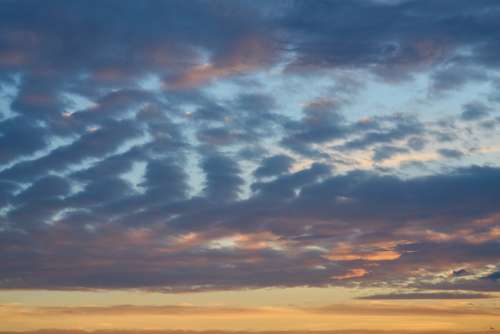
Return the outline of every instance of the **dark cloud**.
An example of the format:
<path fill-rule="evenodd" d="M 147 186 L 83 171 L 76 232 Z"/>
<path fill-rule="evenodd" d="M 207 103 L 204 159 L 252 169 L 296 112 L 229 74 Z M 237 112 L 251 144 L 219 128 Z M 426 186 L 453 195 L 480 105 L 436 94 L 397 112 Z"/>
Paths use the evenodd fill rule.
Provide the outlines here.
<path fill-rule="evenodd" d="M 228 129 L 224 128 L 210 128 L 202 130 L 198 134 L 198 140 L 202 143 L 212 145 L 230 145 L 234 143 L 239 140 L 241 135 L 237 133 L 231 133 Z"/>
<path fill-rule="evenodd" d="M 495 272 L 486 276 L 485 278 L 491 280 L 496 281 L 500 280 L 500 271 L 496 271 L 498 272 Z"/>
<path fill-rule="evenodd" d="M 339 113 L 336 104 L 319 102 L 306 107 L 304 111 L 304 116 L 301 121 L 291 121 L 287 123 L 285 127 L 289 135 L 282 140 L 283 145 L 299 153 L 307 155 L 307 153 L 310 149 L 309 145 L 316 143 L 322 143 L 334 139 L 342 138 L 346 135 L 345 118 Z"/>
<path fill-rule="evenodd" d="M 23 117 L 17 117 L 0 122 L 0 148 L 1 146 L 0 153 L 2 162 L 6 163 L 10 161 L 33 153 L 44 148 L 47 144 L 47 132 L 39 125 L 27 118 Z"/>
<path fill-rule="evenodd" d="M 161 203 L 165 203 L 169 201 L 181 199 L 185 198 L 188 188 L 186 181 L 186 174 L 179 164 L 171 159 L 156 159 L 148 161 L 144 177 L 144 181 L 141 185 L 146 187 L 144 199 L 145 202 Z"/>
<path fill-rule="evenodd" d="M 428 293 L 417 292 L 413 293 L 400 293 L 372 295 L 358 298 L 358 299 L 369 300 L 407 300 L 446 299 L 482 299 L 495 298 L 494 296 L 485 294 L 473 293 Z"/>
<path fill-rule="evenodd" d="M 202 167 L 206 175 L 206 185 L 204 189 L 205 196 L 210 200 L 214 201 L 227 200 L 235 200 L 239 198 L 240 188 L 244 181 L 240 175 L 241 171 L 237 163 L 230 158 L 217 154 L 213 154 L 206 157 L 202 163 Z"/>
<path fill-rule="evenodd" d="M 495 214 L 498 207 L 498 169 L 479 167 L 458 170 L 452 173 L 403 180 L 398 178 L 362 172 L 331 176 L 328 166 L 314 165 L 303 171 L 284 175 L 265 183 L 254 183 L 252 189 L 255 193 L 250 199 L 236 200 L 241 181 L 237 165 L 228 157 L 212 154 L 203 166 L 207 176 L 205 195 L 208 201 L 200 199 L 183 202 L 186 187 L 181 169 L 172 161 L 149 162 L 145 173 L 144 194 L 127 195 L 129 188 L 116 178 L 101 184 L 90 184 L 71 198 L 71 205 L 57 200 L 37 202 L 12 210 L 8 217 L 22 228 L 24 223 L 45 222 L 59 210 L 70 207 L 84 209 L 114 201 L 122 210 L 100 209 L 86 214 L 76 211 L 68 213 L 53 227 L 48 226 L 42 233 L 18 235 L 13 231 L 2 233 L 6 238 L 2 257 L 6 260 L 3 272 L 3 288 L 139 288 L 169 291 L 203 290 L 248 287 L 313 285 L 320 286 L 335 284 L 331 277 L 339 277 L 336 284 L 347 284 L 353 280 L 363 280 L 366 285 L 404 279 L 407 274 L 423 266 L 437 271 L 448 270 L 465 264 L 486 265 L 498 261 L 498 247 L 492 227 L 470 229 L 470 222 Z M 58 263 L 52 272 L 44 274 L 43 267 L 34 267 L 29 252 L 36 245 L 46 248 L 39 263 Z M 492 279 L 481 279 L 481 286 L 468 285 L 469 290 L 497 291 L 497 285 Z M 97 253 L 106 265 L 106 270 L 90 261 Z M 327 252 L 306 250 L 308 246 L 327 247 Z M 38 275 L 23 275 L 28 268 L 37 271 Z M 117 220 L 111 219 L 110 212 L 122 216 Z M 448 238 L 446 242 L 432 241 L 437 237 Z M 442 283 L 431 287 L 447 289 Z M 344 245 L 346 238 L 352 238 L 349 246 Z M 16 265 L 12 266 L 9 258 L 16 258 Z M 80 268 L 68 272 L 67 266 Z M 62 244 L 56 241 L 60 238 L 67 240 Z M 212 270 L 214 265 L 221 266 L 217 271 Z M 90 230 L 84 228 L 85 224 L 93 226 Z M 369 266 L 374 261 L 378 263 L 377 267 Z"/>
<path fill-rule="evenodd" d="M 47 176 L 40 179 L 35 183 L 33 183 L 30 187 L 23 191 L 15 197 L 15 202 L 19 203 L 35 201 L 41 198 L 48 198 L 59 197 L 64 196 L 68 194 L 70 190 L 70 186 L 68 180 L 62 177 L 54 176 Z"/>
<path fill-rule="evenodd" d="M 403 140 L 415 135 L 419 135 L 424 133 L 424 126 L 418 118 L 412 115 L 398 114 L 388 117 L 383 117 L 377 118 L 373 121 L 376 125 L 375 129 L 360 132 L 361 136 L 357 138 L 349 140 L 338 148 L 345 150 L 359 150 L 378 144 L 389 144 L 398 140 Z"/>
<path fill-rule="evenodd" d="M 129 184 L 125 180 L 115 177 L 109 177 L 104 180 L 98 180 L 88 183 L 83 190 L 75 194 L 75 195 L 68 199 L 68 205 L 72 207 L 76 207 L 89 208 L 98 205 L 102 205 L 106 203 L 120 198 L 123 196 L 127 196 L 131 191 Z"/>
<path fill-rule="evenodd" d="M 304 187 L 306 185 L 315 183 L 318 180 L 329 175 L 332 169 L 327 165 L 316 163 L 309 168 L 292 174 L 282 176 L 274 180 L 267 182 L 257 182 L 252 184 L 252 188 L 259 196 L 263 196 L 266 198 L 271 198 L 290 199 L 295 197 L 297 191 Z"/>
<path fill-rule="evenodd" d="M 455 149 L 442 148 L 444 149 L 439 149 L 438 152 L 442 157 L 449 158 L 453 158 L 455 159 L 460 158 L 464 156 L 464 153 L 459 150 Z"/>
<path fill-rule="evenodd" d="M 457 269 L 459 270 L 454 270 L 452 273 L 452 274 L 454 277 L 458 277 L 467 276 L 471 274 L 466 270 L 464 269 Z"/>
<path fill-rule="evenodd" d="M 407 144 L 411 149 L 418 151 L 422 150 L 425 146 L 426 145 L 426 141 L 424 139 L 417 137 L 412 137 L 408 139 Z"/>
<path fill-rule="evenodd" d="M 490 66 L 498 66 L 491 56 L 498 50 L 491 33 L 482 33 L 499 28 L 496 19 L 498 11 L 498 4 L 491 1 L 483 1 L 480 6 L 473 6 L 465 1 L 443 1 L 438 4 L 427 2 L 409 1 L 399 2 L 389 6 L 374 2 L 356 1 L 348 4 L 340 2 L 319 2 L 313 5 L 303 1 L 294 1 L 287 15 L 283 15 L 282 20 L 288 34 L 298 41 L 294 50 L 300 55 L 291 67 L 300 68 L 305 66 L 358 67 L 374 68 L 376 72 L 389 79 L 400 79 L 431 64 L 441 63 L 447 61 L 452 64 L 473 62 Z M 468 56 L 460 55 L 459 51 L 466 44 L 473 49 Z M 484 15 L 484 8 L 488 8 L 489 15 Z M 352 22 L 363 22 L 361 30 L 359 25 Z"/>
<path fill-rule="evenodd" d="M 459 290 L 463 291 L 466 290 L 473 291 L 496 292 L 500 291 L 500 286 L 496 280 L 485 277 L 479 277 L 481 278 L 459 280 L 452 282 L 448 281 L 444 281 L 433 283 L 423 282 L 417 285 L 418 288 L 429 289 L 444 290 L 455 291 Z"/>
<path fill-rule="evenodd" d="M 276 176 L 285 173 L 289 171 L 294 160 L 290 157 L 285 155 L 277 155 L 264 159 L 258 169 L 255 170 L 254 174 L 259 177 Z"/>
<path fill-rule="evenodd" d="M 458 59 L 456 63 L 452 62 L 447 64 L 445 63 L 443 67 L 435 71 L 432 75 L 433 84 L 432 85 L 432 93 L 439 94 L 462 88 L 465 84 L 470 83 L 483 82 L 489 79 L 488 75 L 484 69 L 471 66 L 464 66 L 463 62 Z"/>
<path fill-rule="evenodd" d="M 461 118 L 466 121 L 473 121 L 481 119 L 485 117 L 489 114 L 489 108 L 485 105 L 479 102 L 472 102 L 467 104 L 463 106 L 463 111 L 461 114 Z"/>
<path fill-rule="evenodd" d="M 408 152 L 408 150 L 404 148 L 393 146 L 380 146 L 380 147 L 375 148 L 373 156 L 373 160 L 378 162 L 381 161 L 389 159 L 393 156 L 399 154 Z"/>
<path fill-rule="evenodd" d="M 141 132 L 137 125 L 129 121 L 112 121 L 100 128 L 92 129 L 75 140 L 69 143 L 61 145 L 40 158 L 23 161 L 15 165 L 0 172 L 0 178 L 7 178 L 15 180 L 30 180 L 51 172 L 56 172 L 64 170 L 72 165 L 83 163 L 87 159 L 100 158 L 113 153 L 127 141 L 139 137 Z"/>

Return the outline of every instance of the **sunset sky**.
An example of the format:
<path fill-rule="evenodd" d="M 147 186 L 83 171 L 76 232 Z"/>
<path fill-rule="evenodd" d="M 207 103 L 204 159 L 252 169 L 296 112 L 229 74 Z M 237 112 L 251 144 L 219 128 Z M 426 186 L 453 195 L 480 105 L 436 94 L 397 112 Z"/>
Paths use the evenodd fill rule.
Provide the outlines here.
<path fill-rule="evenodd" d="M 500 1 L 496 0 L 67 0 L 0 0 L 0 333 L 80 334 L 90 332 L 111 334 L 252 332 L 364 334 L 394 333 L 500 333 Z"/>

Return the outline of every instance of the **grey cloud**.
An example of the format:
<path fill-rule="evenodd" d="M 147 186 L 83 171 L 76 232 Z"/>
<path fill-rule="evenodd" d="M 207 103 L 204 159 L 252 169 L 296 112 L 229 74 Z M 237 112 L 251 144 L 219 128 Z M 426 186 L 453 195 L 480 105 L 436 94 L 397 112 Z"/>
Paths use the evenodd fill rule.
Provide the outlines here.
<path fill-rule="evenodd" d="M 461 118 L 465 121 L 473 121 L 481 119 L 485 117 L 489 114 L 489 108 L 485 105 L 483 103 L 477 102 L 472 102 L 463 106 L 463 111 L 461 114 Z"/>
<path fill-rule="evenodd" d="M 277 155 L 264 159 L 258 169 L 255 170 L 254 174 L 259 177 L 273 176 L 282 174 L 288 172 L 294 160 L 290 157 L 285 155 Z"/>
<path fill-rule="evenodd" d="M 444 300 L 452 299 L 456 299 L 460 300 L 465 299 L 483 299 L 494 298 L 494 296 L 485 294 L 475 293 L 436 293 L 416 292 L 414 293 L 401 293 L 385 294 L 373 295 L 357 298 L 364 300 L 407 300 L 446 299 Z"/>
<path fill-rule="evenodd" d="M 442 157 L 448 158 L 452 158 L 456 159 L 460 158 L 464 156 L 464 154 L 463 152 L 459 150 L 446 148 L 441 148 L 443 149 L 439 149 L 438 152 Z"/>
<path fill-rule="evenodd" d="M 404 148 L 393 146 L 389 146 L 385 145 L 387 146 L 381 146 L 376 148 L 373 155 L 373 160 L 378 162 L 381 161 L 389 159 L 393 156 L 399 154 L 408 152 L 408 150 Z"/>
<path fill-rule="evenodd" d="M 207 198 L 213 201 L 220 200 L 237 200 L 240 192 L 240 188 L 244 181 L 240 175 L 240 169 L 237 163 L 231 159 L 222 155 L 215 154 L 206 156 L 202 163 L 202 167 L 206 176 L 206 185 L 204 189 L 205 195 Z"/>

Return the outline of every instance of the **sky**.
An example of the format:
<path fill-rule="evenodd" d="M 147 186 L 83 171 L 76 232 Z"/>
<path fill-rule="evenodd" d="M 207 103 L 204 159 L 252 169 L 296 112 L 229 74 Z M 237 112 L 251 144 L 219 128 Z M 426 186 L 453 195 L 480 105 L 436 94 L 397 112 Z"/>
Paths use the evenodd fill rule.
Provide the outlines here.
<path fill-rule="evenodd" d="M 149 0 L 1 0 L 0 5 L 0 333 L 79 334 L 91 332 L 98 334 L 287 333 L 377 334 L 500 333 L 500 2 L 496 0 Z"/>

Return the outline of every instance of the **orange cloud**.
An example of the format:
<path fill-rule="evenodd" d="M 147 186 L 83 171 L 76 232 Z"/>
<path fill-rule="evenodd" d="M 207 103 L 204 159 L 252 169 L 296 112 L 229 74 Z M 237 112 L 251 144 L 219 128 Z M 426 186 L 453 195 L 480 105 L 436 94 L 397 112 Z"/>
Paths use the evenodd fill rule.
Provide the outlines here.
<path fill-rule="evenodd" d="M 368 273 L 365 269 L 361 268 L 355 268 L 342 275 L 333 276 L 333 278 L 340 280 L 345 280 L 355 278 L 359 278 L 364 276 Z"/>
<path fill-rule="evenodd" d="M 241 40 L 225 58 L 217 59 L 214 62 L 201 64 L 193 67 L 171 82 L 167 83 L 166 87 L 170 89 L 184 89 L 194 87 L 219 78 L 231 76 L 255 70 L 263 66 L 272 57 L 272 48 L 266 40 L 258 36 L 251 36 Z"/>
<path fill-rule="evenodd" d="M 402 255 L 391 248 L 396 244 L 384 245 L 382 244 L 378 245 L 363 245 L 363 249 L 358 250 L 354 249 L 352 245 L 341 243 L 333 249 L 329 255 L 324 257 L 328 259 L 334 261 L 356 261 L 360 260 L 365 261 L 389 261 L 397 259 Z"/>

